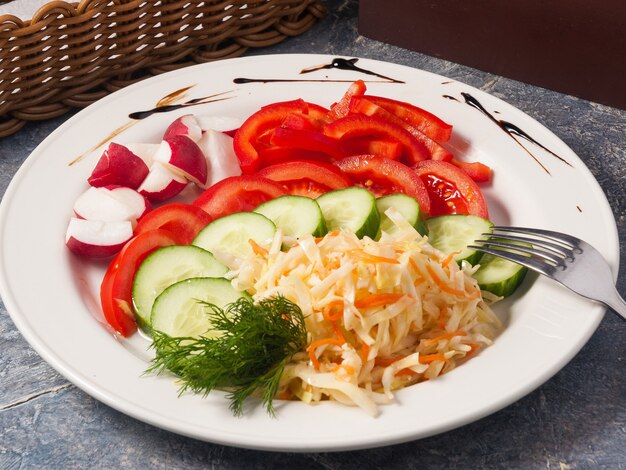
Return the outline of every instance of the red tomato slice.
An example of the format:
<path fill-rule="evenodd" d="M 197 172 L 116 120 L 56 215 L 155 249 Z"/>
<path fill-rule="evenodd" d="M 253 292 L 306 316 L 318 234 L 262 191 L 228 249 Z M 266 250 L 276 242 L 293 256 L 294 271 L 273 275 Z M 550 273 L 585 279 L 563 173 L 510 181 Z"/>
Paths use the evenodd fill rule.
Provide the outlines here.
<path fill-rule="evenodd" d="M 257 175 L 270 179 L 280 184 L 289 194 L 305 196 L 315 198 L 331 190 L 345 188 L 352 185 L 351 179 L 343 173 L 336 167 L 330 164 L 303 160 L 293 161 L 280 164 L 269 166 L 260 170 Z"/>
<path fill-rule="evenodd" d="M 449 140 L 452 130 L 452 126 L 433 114 L 409 103 L 383 97 L 368 95 L 367 99 L 397 116 L 406 121 L 432 139 L 438 142 L 445 142 Z"/>
<path fill-rule="evenodd" d="M 406 130 L 398 125 L 376 117 L 357 114 L 351 114 L 329 124 L 324 127 L 324 133 L 330 137 L 342 140 L 357 137 L 369 137 L 375 140 L 382 138 L 389 138 L 400 142 L 403 146 L 403 161 L 412 166 L 416 162 L 430 158 L 430 154 L 423 144 L 418 141 Z"/>
<path fill-rule="evenodd" d="M 259 157 L 257 147 L 257 141 L 259 137 L 271 130 L 281 125 L 286 116 L 292 113 L 298 113 L 307 114 L 309 107 L 307 103 L 301 99 L 292 101 L 280 102 L 271 104 L 264 107 L 250 116 L 246 120 L 237 131 L 234 138 L 233 146 L 244 174 L 252 173 L 258 169 L 259 165 Z"/>
<path fill-rule="evenodd" d="M 248 211 L 252 210 L 262 203 L 287 194 L 283 187 L 274 181 L 255 175 L 243 175 L 226 178 L 205 190 L 192 204 L 199 207 L 209 214 L 213 219 L 237 212 Z"/>
<path fill-rule="evenodd" d="M 463 171 L 451 163 L 431 160 L 418 163 L 413 169 L 426 186 L 431 203 L 431 216 L 451 214 L 469 214 L 488 219 L 488 210 L 484 197 L 477 184 Z"/>
<path fill-rule="evenodd" d="M 342 118 L 348 115 L 350 110 L 349 107 L 352 96 L 358 96 L 363 95 L 366 91 L 366 86 L 363 80 L 357 80 L 351 85 L 342 98 L 332 106 L 325 119 L 329 122 Z"/>
<path fill-rule="evenodd" d="M 351 98 L 350 107 L 351 112 L 363 114 L 369 116 L 375 116 L 402 127 L 411 133 L 415 139 L 424 145 L 428 151 L 432 160 L 442 160 L 449 161 L 454 157 L 451 153 L 441 145 L 405 120 L 380 106 L 369 100 L 367 96 L 355 96 Z"/>
<path fill-rule="evenodd" d="M 181 244 L 190 244 L 199 232 L 201 230 L 213 220 L 210 215 L 200 208 L 193 205 L 182 203 L 170 203 L 153 210 L 141 218 L 134 232 L 137 235 L 151 230 L 160 229 L 166 230 L 176 235 Z"/>
<path fill-rule="evenodd" d="M 101 285 L 100 294 L 101 304 L 105 318 L 112 327 L 123 336 L 130 336 L 137 328 L 132 305 L 132 285 L 135 273 L 139 266 L 146 256 L 159 247 L 180 244 L 175 235 L 165 230 L 151 230 L 140 234 L 129 241 L 113 260 L 107 270 Z"/>
<path fill-rule="evenodd" d="M 425 215 L 430 213 L 430 200 L 425 185 L 412 169 L 400 162 L 382 157 L 370 155 L 362 155 L 344 158 L 335 164 L 358 185 L 364 187 L 377 196 L 398 193 L 406 194 L 416 199 Z"/>

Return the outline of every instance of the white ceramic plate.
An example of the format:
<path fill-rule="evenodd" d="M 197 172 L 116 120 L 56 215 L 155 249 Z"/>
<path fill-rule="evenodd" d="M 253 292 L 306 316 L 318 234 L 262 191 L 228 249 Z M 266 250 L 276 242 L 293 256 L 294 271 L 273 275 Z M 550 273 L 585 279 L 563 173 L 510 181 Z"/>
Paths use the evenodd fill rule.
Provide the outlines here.
<path fill-rule="evenodd" d="M 562 368 L 581 348 L 600 322 L 604 309 L 578 297 L 549 280 L 530 275 L 521 290 L 496 308 L 507 325 L 492 347 L 446 376 L 399 391 L 395 404 L 384 406 L 376 419 L 357 409 L 328 403 L 312 407 L 295 401 L 279 405 L 277 420 L 268 417 L 260 406 L 239 419 L 232 416 L 222 393 L 214 393 L 206 399 L 190 395 L 178 397 L 176 383 L 169 377 L 144 376 L 147 342 L 137 335 L 129 340 L 115 339 L 103 325 L 98 303 L 98 287 L 106 264 L 86 262 L 70 255 L 64 246 L 64 234 L 75 198 L 88 187 L 86 181 L 100 153 L 92 152 L 74 166 L 68 164 L 125 124 L 130 113 L 151 108 L 166 95 L 192 85 L 175 103 L 228 91 L 231 99 L 152 116 L 125 129 L 115 138 L 120 142 L 158 142 L 164 129 L 174 117 L 188 112 L 245 117 L 269 102 L 301 98 L 327 106 L 342 95 L 351 80 L 365 79 L 370 93 L 410 101 L 429 110 L 454 125 L 453 149 L 460 159 L 482 161 L 495 169 L 493 183 L 484 189 L 492 217 L 496 223 L 540 227 L 571 233 L 597 246 L 617 272 L 619 252 L 615 222 L 603 192 L 581 160 L 556 136 L 525 114 L 502 101 L 459 82 L 403 66 L 363 59 L 356 65 L 406 83 L 393 83 L 368 74 L 332 68 L 301 75 L 302 68 L 331 63 L 333 57 L 314 55 L 282 55 L 249 57 L 196 66 L 155 77 L 110 95 L 74 116 L 47 138 L 26 161 L 7 190 L 0 209 L 0 293 L 17 327 L 40 355 L 68 379 L 93 397 L 135 418 L 184 435 L 223 444 L 262 449 L 295 451 L 340 450 L 379 446 L 425 437 L 460 426 L 504 407 L 533 390 Z M 520 145 L 482 112 L 464 103 L 463 91 L 477 99 L 494 118 L 512 122 L 568 163 L 522 138 Z M 233 84 L 234 77 L 306 80 L 310 81 Z"/>

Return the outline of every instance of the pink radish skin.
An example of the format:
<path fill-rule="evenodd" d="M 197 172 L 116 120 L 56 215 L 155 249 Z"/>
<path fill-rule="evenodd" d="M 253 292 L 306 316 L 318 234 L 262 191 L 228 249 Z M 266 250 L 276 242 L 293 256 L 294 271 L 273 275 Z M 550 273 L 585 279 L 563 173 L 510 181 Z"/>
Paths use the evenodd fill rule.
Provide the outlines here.
<path fill-rule="evenodd" d="M 112 222 L 106 222 L 71 218 L 66 234 L 66 245 L 72 252 L 80 256 L 94 258 L 107 258 L 117 253 L 133 235 L 133 225 L 130 221 Z"/>
<path fill-rule="evenodd" d="M 77 199 L 74 205 L 74 212 L 78 218 L 95 221 L 108 222 L 113 222 L 128 221 L 134 223 L 151 209 L 151 205 L 145 197 L 136 191 L 132 189 L 120 186 L 111 186 L 99 188 L 91 187 L 80 196 Z"/>
<path fill-rule="evenodd" d="M 179 194 L 188 184 L 187 180 L 183 177 L 173 172 L 163 164 L 155 162 L 152 166 L 147 177 L 138 189 L 139 193 L 146 197 L 153 202 L 160 202 L 168 200 Z"/>
<path fill-rule="evenodd" d="M 161 144 L 154 157 L 155 162 L 159 162 L 165 164 L 169 169 L 201 187 L 204 188 L 207 180 L 207 163 L 204 155 L 202 151 L 194 141 L 185 136 L 177 135 L 164 140 Z"/>
<path fill-rule="evenodd" d="M 126 147 L 117 143 L 111 142 L 98 161 L 88 181 L 91 186 L 100 187 L 111 185 L 120 185 L 135 189 L 138 187 L 148 174 L 149 168 L 145 161 Z"/>
<path fill-rule="evenodd" d="M 163 141 L 179 135 L 186 136 L 195 142 L 196 142 L 202 137 L 202 130 L 196 118 L 193 114 L 188 114 L 180 117 L 175 120 L 169 125 L 164 134 Z"/>

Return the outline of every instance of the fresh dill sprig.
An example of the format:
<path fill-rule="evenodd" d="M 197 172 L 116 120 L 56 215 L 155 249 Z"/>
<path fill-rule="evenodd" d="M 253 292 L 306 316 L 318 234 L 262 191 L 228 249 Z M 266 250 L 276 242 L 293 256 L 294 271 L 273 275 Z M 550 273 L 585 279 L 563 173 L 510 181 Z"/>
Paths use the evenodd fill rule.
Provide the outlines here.
<path fill-rule="evenodd" d="M 184 337 L 172 337 L 157 331 L 153 332 L 153 347 L 156 353 L 152 366 L 146 371 L 159 373 L 168 370 L 179 376 L 183 382 L 180 390 L 181 394 L 187 390 L 206 395 L 215 389 L 229 389 L 230 408 L 236 416 L 242 415 L 245 399 L 255 393 L 260 393 L 262 402 L 269 414 L 274 415 L 273 399 L 276 394 L 283 370 L 293 355 L 303 349 L 307 343 L 307 334 L 303 313 L 297 305 L 280 295 L 254 303 L 248 299 L 242 298 L 222 309 L 212 304 L 201 302 L 207 309 L 213 330 L 219 332 L 219 336 L 194 338 Z"/>

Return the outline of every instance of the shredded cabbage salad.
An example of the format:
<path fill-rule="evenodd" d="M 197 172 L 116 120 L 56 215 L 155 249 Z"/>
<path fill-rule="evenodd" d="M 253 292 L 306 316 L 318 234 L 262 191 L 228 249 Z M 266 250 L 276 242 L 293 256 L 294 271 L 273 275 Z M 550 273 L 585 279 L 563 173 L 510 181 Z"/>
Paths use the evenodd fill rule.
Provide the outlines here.
<path fill-rule="evenodd" d="M 345 404 L 358 406 L 371 415 L 378 414 L 377 405 L 392 402 L 395 390 L 446 373 L 492 342 L 501 323 L 487 304 L 496 300 L 481 292 L 471 274 L 476 268 L 457 265 L 452 255 L 445 255 L 434 248 L 393 207 L 385 212 L 397 228 L 392 236 L 384 231 L 377 242 L 369 238 L 359 239 L 352 232 L 336 230 L 319 239 L 309 236 L 291 241 L 279 231 L 266 247 L 254 244 L 254 254 L 242 260 L 230 274 L 234 287 L 252 293 L 255 300 L 281 295 L 299 305 L 305 316 L 310 341 L 306 350 L 296 354 L 282 375 L 278 397 L 313 403 L 329 399 Z M 287 244 L 292 245 L 287 251 L 281 249 Z"/>

